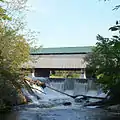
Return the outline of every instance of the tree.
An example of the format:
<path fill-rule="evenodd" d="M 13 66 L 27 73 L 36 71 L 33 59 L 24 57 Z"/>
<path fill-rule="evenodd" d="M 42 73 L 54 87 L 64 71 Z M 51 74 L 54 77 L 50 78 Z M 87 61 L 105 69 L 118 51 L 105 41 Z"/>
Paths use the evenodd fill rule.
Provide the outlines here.
<path fill-rule="evenodd" d="M 9 106 L 9 107 L 16 104 L 14 103 L 17 103 L 18 95 L 19 91 L 23 84 L 22 77 L 21 79 L 21 74 L 20 65 L 25 62 L 29 59 L 29 46 L 25 39 L 23 35 L 18 34 L 18 32 L 11 29 L 9 29 L 9 27 L 3 25 L 1 26 L 0 27 L 0 62 L 0 110 L 5 108 Z"/>
<path fill-rule="evenodd" d="M 120 4 L 116 5 L 113 9 L 114 10 L 118 10 L 120 8 Z M 106 2 L 107 1 L 111 1 L 109 0 L 103 0 Z"/>
<path fill-rule="evenodd" d="M 29 60 L 29 43 L 31 43 L 34 39 L 35 41 L 35 37 L 32 32 L 23 31 L 23 29 L 26 29 L 25 25 L 24 16 L 26 5 L 27 0 L 12 0 L 6 1 L 0 0 L 0 1 L 4 7 L 0 7 L 0 15 L 1 13 L 0 20 L 0 110 L 5 108 L 9 106 L 9 107 L 16 104 L 19 96 L 20 90 L 23 85 L 24 82 L 23 81 L 24 74 L 21 74 L 21 70 L 20 68 L 21 64 L 22 64 L 28 60 Z"/>
<path fill-rule="evenodd" d="M 97 35 L 97 39 L 98 41 L 93 49 L 92 53 L 88 55 L 85 59 L 88 63 L 88 68 L 92 69 L 94 74 L 95 74 L 97 78 L 97 82 L 102 85 L 103 90 L 108 91 L 110 91 L 110 96 L 113 98 L 111 99 L 116 101 L 114 102 L 118 102 L 120 101 L 120 97 L 117 96 L 120 96 L 120 88 L 119 90 L 120 84 L 120 38 L 119 34 L 117 35 L 116 35 L 111 38 L 105 38 L 99 35 Z M 119 26 L 117 22 L 117 25 L 114 26 L 109 29 L 112 31 L 119 31 Z"/>
<path fill-rule="evenodd" d="M 0 6 L 0 20 L 11 20 L 10 16 L 9 18 L 8 15 L 6 14 L 6 10 Z M 0 4 L 4 3 L 4 0 L 0 0 Z"/>

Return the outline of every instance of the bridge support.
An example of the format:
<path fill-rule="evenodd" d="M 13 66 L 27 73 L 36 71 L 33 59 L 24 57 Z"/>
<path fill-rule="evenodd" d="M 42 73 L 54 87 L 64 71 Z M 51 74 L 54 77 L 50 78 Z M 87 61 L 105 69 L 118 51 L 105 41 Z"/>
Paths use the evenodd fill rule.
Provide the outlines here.
<path fill-rule="evenodd" d="M 35 77 L 35 69 L 32 69 L 32 77 Z"/>
<path fill-rule="evenodd" d="M 80 79 L 86 79 L 86 72 L 85 68 L 82 68 L 81 70 Z"/>
<path fill-rule="evenodd" d="M 31 77 L 35 77 L 35 70 L 36 69 L 32 68 L 27 71 L 29 71 L 28 76 Z"/>

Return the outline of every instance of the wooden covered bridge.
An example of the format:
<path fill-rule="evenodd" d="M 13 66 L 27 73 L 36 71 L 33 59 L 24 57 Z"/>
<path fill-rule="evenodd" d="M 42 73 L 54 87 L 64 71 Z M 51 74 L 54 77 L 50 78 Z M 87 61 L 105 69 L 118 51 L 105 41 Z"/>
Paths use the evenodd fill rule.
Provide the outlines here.
<path fill-rule="evenodd" d="M 32 74 L 33 76 L 44 77 L 49 77 L 51 71 L 60 70 L 78 70 L 82 71 L 83 75 L 83 78 L 86 78 L 86 62 L 84 61 L 84 57 L 93 50 L 91 46 L 86 46 L 84 47 L 67 47 L 51 48 L 42 48 L 38 50 L 31 51 L 30 56 L 31 54 L 32 60 L 27 63 L 27 67 L 31 68 L 32 70 Z M 26 64 L 25 65 L 26 67 Z"/>

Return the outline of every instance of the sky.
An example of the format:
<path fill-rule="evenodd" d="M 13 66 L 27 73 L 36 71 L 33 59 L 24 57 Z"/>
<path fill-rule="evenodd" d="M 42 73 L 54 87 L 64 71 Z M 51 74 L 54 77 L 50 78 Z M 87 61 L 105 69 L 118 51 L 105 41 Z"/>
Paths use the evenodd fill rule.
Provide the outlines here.
<path fill-rule="evenodd" d="M 105 37 L 110 37 L 113 33 L 108 30 L 111 26 L 115 25 L 116 20 L 119 20 L 120 16 L 119 11 L 120 13 L 120 10 L 114 11 L 116 10 L 113 11 L 114 6 L 120 3 L 119 0 L 112 0 L 108 2 L 104 2 L 103 0 L 28 0 L 28 5 L 30 6 L 30 10 L 27 15 L 26 22 L 27 20 L 27 24 L 30 29 L 41 33 L 38 35 L 38 40 L 37 44 L 39 45 L 43 45 L 43 47 L 66 47 L 87 46 L 93 46 L 97 42 L 96 38 L 97 34 L 99 34 Z"/>

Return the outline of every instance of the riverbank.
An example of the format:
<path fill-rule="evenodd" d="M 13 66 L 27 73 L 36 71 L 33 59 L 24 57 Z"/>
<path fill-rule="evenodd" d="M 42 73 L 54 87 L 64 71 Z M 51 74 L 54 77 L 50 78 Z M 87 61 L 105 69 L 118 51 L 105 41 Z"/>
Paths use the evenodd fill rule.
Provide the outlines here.
<path fill-rule="evenodd" d="M 21 91 L 22 90 L 19 90 L 17 96 L 18 97 L 12 98 L 15 100 L 10 100 L 13 102 L 9 103 L 4 104 L 6 105 L 2 104 L 2 106 L 0 106 L 0 113 L 3 113 L 12 111 L 12 110 L 14 107 L 15 106 L 23 105 L 28 103 L 29 102 L 27 98 Z"/>
<path fill-rule="evenodd" d="M 7 98 L 8 96 L 7 101 L 5 98 L 4 102 L 6 103 L 1 103 L 0 106 L 0 112 L 2 113 L 11 111 L 14 107 L 15 106 L 17 106 L 27 104 L 30 102 L 32 102 L 32 98 L 30 97 L 34 96 L 36 99 L 40 99 L 40 96 L 37 96 L 36 91 L 34 91 L 35 87 L 37 86 L 39 91 L 42 92 L 42 87 L 46 87 L 44 86 L 46 85 L 38 80 L 37 80 L 33 81 L 35 80 L 25 78 L 24 81 L 24 86 L 21 87 L 23 88 L 15 89 L 15 94 L 16 95 L 13 95 L 14 93 L 12 93 L 12 96 L 13 96 L 10 100 L 8 95 Z M 26 90 L 26 94 L 25 92 Z"/>
<path fill-rule="evenodd" d="M 109 107 L 105 107 L 103 108 L 109 111 L 109 112 L 113 112 L 115 114 L 119 114 L 120 116 L 120 104 L 116 104 L 118 105 L 107 106 Z"/>
<path fill-rule="evenodd" d="M 38 100 L 34 103 L 34 102 L 29 104 L 21 105 L 17 106 L 14 110 L 6 114 L 0 114 L 0 118 L 3 117 L 2 120 L 62 120 L 83 120 L 111 120 L 115 119 L 116 120 L 120 120 L 120 118 L 119 114 L 116 113 L 116 114 L 108 110 L 101 108 L 96 108 L 92 106 L 93 107 L 85 107 L 84 108 L 83 103 L 76 103 L 73 99 L 69 97 L 56 92 L 51 90 L 47 88 L 46 87 L 45 92 L 49 94 L 44 95 L 43 93 L 43 98 Z M 63 105 L 64 102 L 71 102 L 71 105 L 66 105 L 68 106 Z M 42 98 L 42 95 L 41 96 Z"/>
<path fill-rule="evenodd" d="M 95 102 L 85 103 L 84 107 L 87 107 L 94 106 L 98 108 L 100 108 L 106 110 L 110 112 L 112 112 L 116 114 L 120 114 L 120 104 L 117 104 L 113 103 L 115 104 L 111 103 L 111 101 L 104 99 L 106 100 L 100 101 Z"/>

